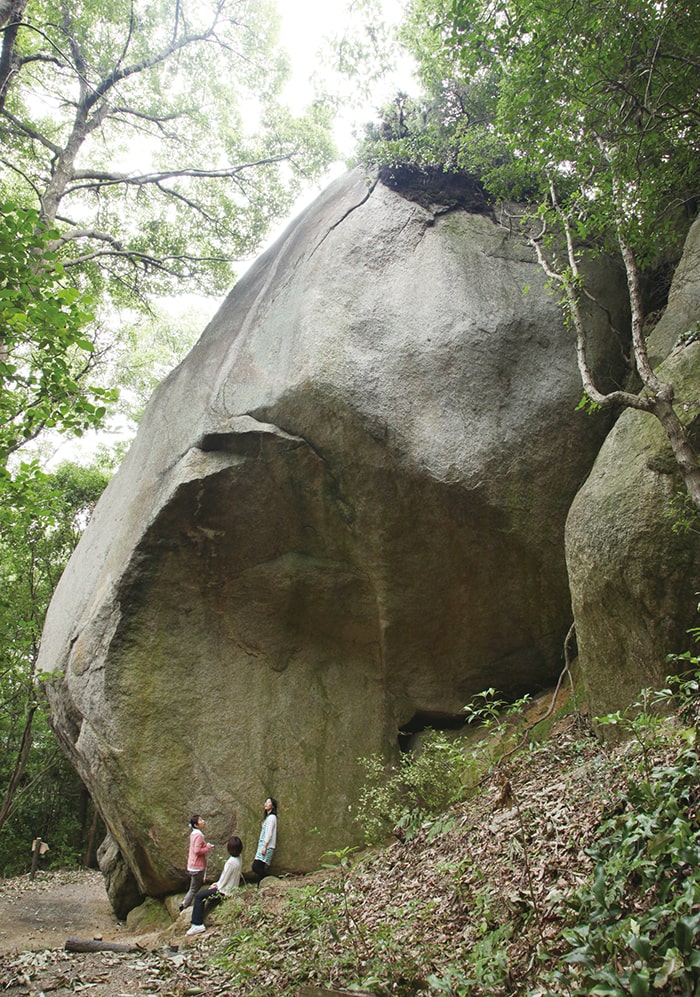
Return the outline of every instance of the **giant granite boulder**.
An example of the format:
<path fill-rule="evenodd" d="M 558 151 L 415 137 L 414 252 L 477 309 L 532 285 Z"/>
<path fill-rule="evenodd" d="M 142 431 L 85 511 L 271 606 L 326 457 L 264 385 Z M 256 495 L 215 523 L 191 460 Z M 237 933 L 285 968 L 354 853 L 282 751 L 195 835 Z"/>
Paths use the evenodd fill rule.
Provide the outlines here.
<path fill-rule="evenodd" d="M 419 204 L 356 169 L 332 184 L 238 283 L 185 361 L 159 386 L 144 416 L 137 439 L 106 491 L 54 596 L 42 641 L 40 668 L 57 672 L 48 692 L 59 737 L 91 791 L 142 893 L 163 894 L 183 881 L 188 814 L 197 810 L 209 818 L 208 836 L 221 844 L 233 829 L 243 836 L 246 867 L 253 855 L 264 798 L 272 793 L 281 805 L 276 869 L 309 870 L 323 853 L 357 838 L 350 807 L 362 778 L 357 756 L 396 756 L 399 731 L 457 722 L 469 697 L 491 685 L 510 696 L 545 685 L 560 671 L 562 641 L 572 620 L 562 540 L 566 513 L 608 429 L 607 421 L 574 411 L 581 394 L 573 344 L 530 251 L 496 222 L 483 202 L 421 192 Z M 623 278 L 614 267 L 600 265 L 595 278 L 602 307 L 590 310 L 600 367 L 619 378 L 622 350 L 608 328 L 625 324 Z M 212 866 L 226 858 L 220 846 Z"/>
<path fill-rule="evenodd" d="M 659 687 L 673 667 L 668 664 L 666 655 L 683 653 L 694 645 L 688 631 L 700 624 L 697 608 L 700 597 L 700 539 L 695 522 L 690 530 L 678 529 L 685 517 L 682 499 L 684 490 L 669 443 L 659 422 L 651 415 L 629 409 L 622 414 L 606 440 L 589 477 L 573 503 L 566 526 L 566 551 L 581 667 L 592 712 L 599 715 L 629 705 L 644 687 Z M 676 270 L 666 311 L 649 339 L 649 353 L 662 379 L 674 384 L 678 410 L 698 451 L 700 440 L 700 218 L 689 231 L 682 260 Z"/>

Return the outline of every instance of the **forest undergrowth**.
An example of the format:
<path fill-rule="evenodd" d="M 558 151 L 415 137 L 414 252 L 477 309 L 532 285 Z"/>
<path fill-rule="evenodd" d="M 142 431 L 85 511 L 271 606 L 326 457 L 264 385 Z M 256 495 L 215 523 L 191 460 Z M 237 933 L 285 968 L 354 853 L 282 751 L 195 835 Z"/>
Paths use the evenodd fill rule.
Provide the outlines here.
<path fill-rule="evenodd" d="M 700 680 L 694 671 L 659 691 L 644 692 L 630 710 L 590 721 L 572 694 L 565 708 L 547 709 L 548 700 L 506 706 L 489 690 L 466 709 L 475 735 L 455 737 L 439 731 L 424 732 L 419 748 L 388 769 L 375 758 L 364 759 L 367 779 L 354 813 L 369 842 L 364 850 L 345 849 L 327 855 L 323 867 L 306 876 L 268 877 L 258 889 L 249 884 L 207 914 L 208 932 L 189 940 L 178 922 L 131 952 L 76 955 L 59 950 L 9 954 L 0 976 L 0 989 L 12 994 L 69 993 L 88 987 L 99 996 L 119 997 L 144 990 L 165 997 L 287 997 L 348 991 L 380 997 L 588 997 L 592 995 L 700 997 L 700 763 L 697 750 L 700 715 Z"/>
<path fill-rule="evenodd" d="M 380 773 L 374 759 L 367 759 L 368 785 L 356 815 L 371 837 L 394 824 L 391 844 L 332 853 L 322 874 L 299 880 L 276 879 L 228 900 L 215 916 L 220 931 L 205 943 L 211 957 L 229 976 L 231 991 L 240 997 L 264 994 L 295 997 L 304 985 L 403 997 L 419 994 L 486 997 L 565 995 L 699 995 L 700 855 L 698 729 L 700 686 L 694 674 L 658 692 L 645 692 L 629 711 L 598 719 L 595 724 L 577 710 L 556 720 L 542 737 L 522 702 L 505 711 L 489 692 L 470 708 L 480 736 L 466 741 L 429 731 L 420 752 L 390 772 Z"/>

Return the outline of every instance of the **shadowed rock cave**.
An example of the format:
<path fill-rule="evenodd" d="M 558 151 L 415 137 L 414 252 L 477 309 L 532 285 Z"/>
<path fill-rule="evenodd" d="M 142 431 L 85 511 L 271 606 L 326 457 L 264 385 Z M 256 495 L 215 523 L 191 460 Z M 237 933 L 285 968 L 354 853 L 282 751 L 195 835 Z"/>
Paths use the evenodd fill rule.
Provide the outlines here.
<path fill-rule="evenodd" d="M 444 731 L 462 729 L 467 723 L 466 717 L 462 714 L 443 713 L 432 711 L 417 711 L 407 723 L 402 725 L 398 734 L 398 743 L 401 753 L 407 753 L 411 751 L 417 746 L 418 736 L 428 730 Z"/>

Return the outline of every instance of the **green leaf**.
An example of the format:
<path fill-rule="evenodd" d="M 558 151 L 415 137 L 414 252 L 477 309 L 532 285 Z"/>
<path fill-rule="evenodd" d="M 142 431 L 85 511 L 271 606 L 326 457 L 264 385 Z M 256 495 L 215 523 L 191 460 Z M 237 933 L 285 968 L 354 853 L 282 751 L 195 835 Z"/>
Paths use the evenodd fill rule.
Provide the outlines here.
<path fill-rule="evenodd" d="M 653 981 L 654 987 L 661 990 L 666 987 L 673 978 L 684 969 L 684 961 L 682 955 L 677 949 L 669 949 L 665 954 L 663 962 L 661 966 L 656 973 Z"/>
<path fill-rule="evenodd" d="M 637 936 L 633 936 L 629 939 L 628 944 L 633 951 L 644 961 L 648 961 L 653 951 L 649 938 Z"/>
<path fill-rule="evenodd" d="M 698 931 L 700 924 L 700 914 L 693 917 L 682 917 L 676 923 L 674 930 L 674 938 L 677 948 L 682 952 L 690 952 L 693 946 L 695 937 Z"/>
<path fill-rule="evenodd" d="M 642 972 L 637 972 L 633 970 L 629 975 L 628 985 L 632 997 L 647 997 L 650 993 L 650 988 L 648 975 Z"/>

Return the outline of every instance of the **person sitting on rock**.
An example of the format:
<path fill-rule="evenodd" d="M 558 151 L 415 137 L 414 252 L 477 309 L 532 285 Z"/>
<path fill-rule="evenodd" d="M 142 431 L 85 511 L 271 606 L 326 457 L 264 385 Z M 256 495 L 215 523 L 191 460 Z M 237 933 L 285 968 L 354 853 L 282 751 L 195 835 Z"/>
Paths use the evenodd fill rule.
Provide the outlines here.
<path fill-rule="evenodd" d="M 239 836 L 231 836 L 226 844 L 229 855 L 218 881 L 213 883 L 211 887 L 200 890 L 195 896 L 194 901 L 191 926 L 185 934 L 192 935 L 205 931 L 204 918 L 205 902 L 218 903 L 238 887 L 241 874 L 241 857 L 243 846 Z"/>

